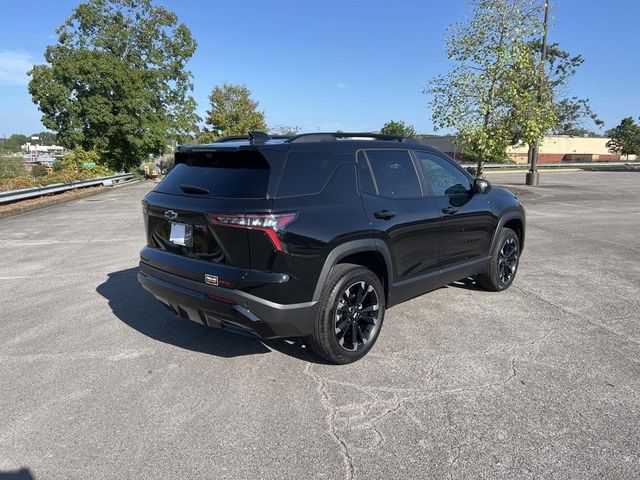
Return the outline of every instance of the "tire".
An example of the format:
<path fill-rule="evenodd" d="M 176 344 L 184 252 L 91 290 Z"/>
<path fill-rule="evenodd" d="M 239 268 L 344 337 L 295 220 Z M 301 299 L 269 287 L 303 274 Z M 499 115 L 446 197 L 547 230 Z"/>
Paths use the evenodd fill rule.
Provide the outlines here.
<path fill-rule="evenodd" d="M 520 253 L 520 243 L 517 235 L 511 228 L 502 228 L 496 241 L 493 247 L 489 261 L 487 272 L 478 277 L 478 282 L 480 286 L 490 291 L 501 291 L 505 290 L 513 283 L 518 269 Z"/>
<path fill-rule="evenodd" d="M 320 306 L 313 333 L 305 339 L 305 343 L 317 354 L 331 363 L 338 364 L 347 364 L 360 359 L 373 347 L 381 329 L 385 311 L 385 299 L 383 286 L 379 278 L 370 270 L 359 265 L 349 264 L 338 264 L 333 269 L 326 282 L 320 302 Z"/>

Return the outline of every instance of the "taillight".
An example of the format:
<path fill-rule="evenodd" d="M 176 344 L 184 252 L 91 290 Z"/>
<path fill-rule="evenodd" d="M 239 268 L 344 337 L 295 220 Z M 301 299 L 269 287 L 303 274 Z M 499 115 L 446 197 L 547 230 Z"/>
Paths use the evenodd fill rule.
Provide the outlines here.
<path fill-rule="evenodd" d="M 227 214 L 209 213 L 209 218 L 212 223 L 231 227 L 262 231 L 266 233 L 273 245 L 277 250 L 282 251 L 283 247 L 279 237 L 278 232 L 284 229 L 297 219 L 297 213 L 269 214 Z"/>

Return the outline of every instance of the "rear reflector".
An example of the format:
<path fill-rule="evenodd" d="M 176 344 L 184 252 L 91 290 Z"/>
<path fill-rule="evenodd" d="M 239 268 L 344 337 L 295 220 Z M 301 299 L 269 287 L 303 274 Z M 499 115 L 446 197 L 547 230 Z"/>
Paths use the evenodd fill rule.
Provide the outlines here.
<path fill-rule="evenodd" d="M 297 217 L 297 213 L 270 214 L 227 214 L 209 213 L 209 218 L 212 223 L 220 225 L 251 230 L 259 230 L 264 232 L 269 238 L 273 245 L 278 251 L 282 251 L 283 247 L 277 232 L 285 229 L 289 225 L 295 221 Z"/>

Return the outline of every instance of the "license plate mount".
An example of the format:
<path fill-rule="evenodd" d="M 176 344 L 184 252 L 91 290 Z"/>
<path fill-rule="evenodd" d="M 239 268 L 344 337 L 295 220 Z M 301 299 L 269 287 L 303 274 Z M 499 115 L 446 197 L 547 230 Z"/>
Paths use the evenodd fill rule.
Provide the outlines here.
<path fill-rule="evenodd" d="M 192 225 L 171 222 L 170 227 L 170 236 L 169 241 L 174 244 L 185 247 L 191 247 L 193 244 L 193 229 Z"/>

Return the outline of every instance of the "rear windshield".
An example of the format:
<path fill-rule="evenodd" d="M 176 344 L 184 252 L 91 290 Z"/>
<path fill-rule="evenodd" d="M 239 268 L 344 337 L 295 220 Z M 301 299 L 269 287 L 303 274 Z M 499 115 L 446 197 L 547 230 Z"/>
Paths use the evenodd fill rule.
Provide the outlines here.
<path fill-rule="evenodd" d="M 219 151 L 217 152 L 180 152 L 176 157 L 177 164 L 156 188 L 157 192 L 183 195 L 194 194 L 194 190 L 203 189 L 196 195 L 220 198 L 243 198 L 248 199 L 265 198 L 268 186 L 270 171 L 269 164 L 259 151 Z"/>

